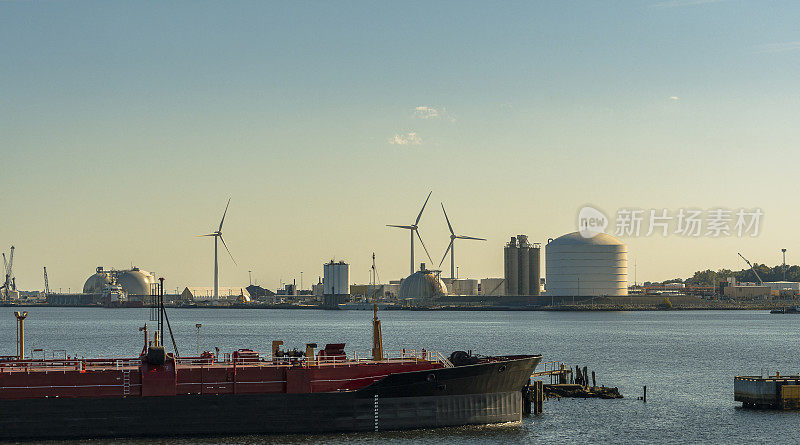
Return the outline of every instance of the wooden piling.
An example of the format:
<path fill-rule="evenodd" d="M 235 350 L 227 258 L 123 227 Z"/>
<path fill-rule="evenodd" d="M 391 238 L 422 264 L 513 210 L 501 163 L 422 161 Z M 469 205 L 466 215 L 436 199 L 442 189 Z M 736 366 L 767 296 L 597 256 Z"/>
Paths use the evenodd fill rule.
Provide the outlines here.
<path fill-rule="evenodd" d="M 527 384 L 522 390 L 522 400 L 523 408 L 522 408 L 524 416 L 529 416 L 531 413 L 531 407 L 533 399 L 533 393 L 534 389 L 531 383 L 531 379 L 529 379 Z"/>
<path fill-rule="evenodd" d="M 543 383 L 540 379 L 534 382 L 534 394 L 533 413 L 538 415 L 543 413 L 543 408 L 544 394 Z"/>

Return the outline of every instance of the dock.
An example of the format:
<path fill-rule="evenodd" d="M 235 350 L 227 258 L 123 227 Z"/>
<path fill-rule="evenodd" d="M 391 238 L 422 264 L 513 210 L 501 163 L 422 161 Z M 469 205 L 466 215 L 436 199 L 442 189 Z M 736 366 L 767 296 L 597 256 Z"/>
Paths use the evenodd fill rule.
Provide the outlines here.
<path fill-rule="evenodd" d="M 735 376 L 734 381 L 734 400 L 742 403 L 744 408 L 761 409 L 800 409 L 800 375 L 788 375 L 782 376 L 779 372 L 775 375 L 766 377 L 760 376 Z"/>

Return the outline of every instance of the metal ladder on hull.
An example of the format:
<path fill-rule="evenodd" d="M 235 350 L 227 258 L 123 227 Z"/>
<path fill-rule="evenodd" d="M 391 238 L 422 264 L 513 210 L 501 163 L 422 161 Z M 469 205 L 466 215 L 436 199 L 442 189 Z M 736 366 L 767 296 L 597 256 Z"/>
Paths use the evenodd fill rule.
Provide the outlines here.
<path fill-rule="evenodd" d="M 123 396 L 127 396 L 130 395 L 130 369 L 124 369 L 123 372 Z"/>

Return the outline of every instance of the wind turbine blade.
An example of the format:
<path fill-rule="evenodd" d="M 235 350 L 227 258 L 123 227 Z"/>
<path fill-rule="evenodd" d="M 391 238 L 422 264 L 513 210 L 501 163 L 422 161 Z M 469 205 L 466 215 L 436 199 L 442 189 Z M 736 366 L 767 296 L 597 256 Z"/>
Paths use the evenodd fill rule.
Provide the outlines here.
<path fill-rule="evenodd" d="M 476 237 L 464 236 L 457 236 L 455 237 L 459 239 L 476 240 L 481 240 L 486 241 L 486 239 Z"/>
<path fill-rule="evenodd" d="M 423 204 L 422 208 L 417 217 L 415 222 L 415 226 L 418 225 L 419 222 L 422 214 L 427 203 L 432 193 L 432 191 L 431 191 L 426 199 L 424 204 Z"/>
<path fill-rule="evenodd" d="M 230 197 L 228 201 L 220 223 L 218 231 L 221 232 L 224 221 L 230 202 L 231 198 Z"/>
<path fill-rule="evenodd" d="M 441 203 L 442 208 L 448 225 L 449 230 L 452 235 L 455 235 L 452 227 L 443 205 L 443 203 Z"/>
<path fill-rule="evenodd" d="M 425 251 L 427 256 L 431 263 L 433 262 L 432 258 L 431 258 L 429 253 L 421 237 L 418 230 L 415 229 L 414 231 L 417 235 L 417 236 Z"/>
<path fill-rule="evenodd" d="M 196 235 L 196 237 L 204 237 L 217 236 L 214 234 L 207 234 L 203 235 Z"/>
<path fill-rule="evenodd" d="M 413 226 L 401 225 L 385 225 L 388 227 L 400 228 L 407 229 L 412 229 L 413 231 L 414 227 Z"/>
<path fill-rule="evenodd" d="M 238 265 L 235 260 L 227 246 L 225 242 L 223 237 L 220 235 L 219 237 L 223 244 L 226 250 L 229 254 L 235 265 L 236 263 L 237 267 Z"/>
<path fill-rule="evenodd" d="M 447 256 L 448 253 L 453 245 L 453 240 L 451 239 L 450 243 L 443 256 L 441 261 L 440 262 L 439 266 L 440 268 L 443 263 L 443 262 Z"/>

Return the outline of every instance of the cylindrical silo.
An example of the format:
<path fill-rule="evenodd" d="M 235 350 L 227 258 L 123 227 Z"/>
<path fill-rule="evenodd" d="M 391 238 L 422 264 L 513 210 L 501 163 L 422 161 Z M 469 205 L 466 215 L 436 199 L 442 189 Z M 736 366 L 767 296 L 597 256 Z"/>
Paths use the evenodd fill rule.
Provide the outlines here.
<path fill-rule="evenodd" d="M 530 260 L 529 261 L 530 295 L 536 296 L 540 295 L 540 248 L 540 244 L 536 243 L 530 248 L 529 255 Z"/>
<path fill-rule="evenodd" d="M 511 237 L 510 242 L 504 247 L 504 268 L 505 272 L 504 276 L 506 284 L 506 295 L 519 295 L 519 276 L 518 265 L 519 261 L 518 250 L 515 237 Z"/>
<path fill-rule="evenodd" d="M 550 241 L 546 246 L 546 294 L 554 296 L 618 296 L 627 295 L 627 250 L 624 243 L 611 235 L 601 233 L 590 238 L 585 238 L 576 231 Z"/>

